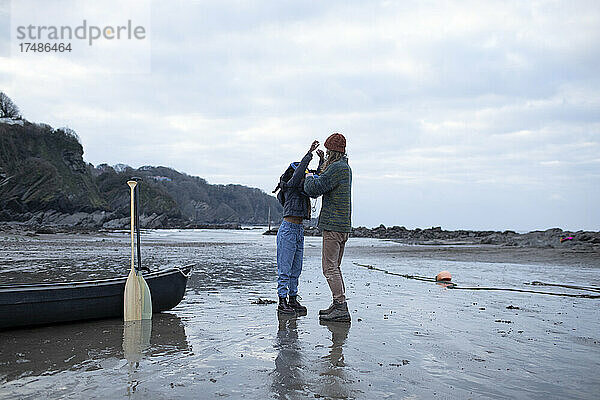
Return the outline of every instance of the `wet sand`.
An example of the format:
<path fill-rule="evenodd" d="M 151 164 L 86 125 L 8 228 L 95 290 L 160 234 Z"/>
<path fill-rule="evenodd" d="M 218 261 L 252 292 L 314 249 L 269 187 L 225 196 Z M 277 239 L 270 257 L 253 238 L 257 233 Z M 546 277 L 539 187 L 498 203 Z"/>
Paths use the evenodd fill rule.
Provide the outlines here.
<path fill-rule="evenodd" d="M 300 280 L 302 302 L 310 309 L 307 316 L 282 320 L 277 317 L 275 304 L 255 304 L 257 299 L 275 299 L 275 238 L 260 235 L 261 231 L 154 231 L 143 235 L 144 260 L 154 269 L 191 263 L 196 265 L 183 302 L 172 311 L 154 316 L 151 326 L 138 327 L 144 340 L 131 342 L 131 329 L 116 319 L 0 332 L 0 398 L 180 398 L 459 398 L 596 398 L 600 388 L 600 300 L 510 292 L 450 290 L 434 283 L 406 279 L 353 264 L 371 265 L 394 273 L 433 276 L 442 269 L 450 270 L 458 285 L 523 288 L 527 282 L 538 281 L 588 286 L 600 283 L 600 256 L 596 253 L 562 252 L 558 249 L 524 249 L 489 247 L 406 246 L 376 239 L 350 239 L 343 265 L 353 323 L 320 325 L 316 312 L 330 303 L 328 288 L 320 272 L 320 238 L 306 238 L 304 270 Z M 124 234 L 78 235 L 0 236 L 0 278 L 1 282 L 72 280 L 127 275 L 129 237 Z M 543 289 L 558 294 L 583 292 L 569 288 L 552 287 Z"/>

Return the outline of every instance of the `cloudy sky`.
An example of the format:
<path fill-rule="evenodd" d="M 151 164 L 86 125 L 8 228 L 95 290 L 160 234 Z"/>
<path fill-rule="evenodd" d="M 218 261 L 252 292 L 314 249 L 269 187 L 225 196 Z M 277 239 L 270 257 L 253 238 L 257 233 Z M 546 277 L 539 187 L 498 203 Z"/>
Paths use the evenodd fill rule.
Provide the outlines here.
<path fill-rule="evenodd" d="M 206 179 L 211 183 L 239 183 L 271 191 L 288 162 L 300 159 L 313 139 L 323 140 L 337 130 L 347 137 L 347 150 L 353 173 L 353 225 L 402 225 L 409 227 L 441 226 L 447 229 L 600 229 L 600 4 L 596 1 L 272 1 L 256 2 L 220 1 L 146 2 L 148 27 L 150 50 L 142 72 L 115 72 L 111 65 L 133 53 L 122 54 L 105 63 L 74 55 L 0 56 L 0 87 L 17 103 L 28 120 L 75 128 L 83 142 L 85 159 L 94 164 L 165 165 Z M 95 16 L 108 12 L 93 2 L 80 2 L 81 14 L 93 22 Z M 14 11 L 7 0 L 0 0 L 4 33 Z M 47 13 L 52 1 L 43 1 L 37 9 Z"/>

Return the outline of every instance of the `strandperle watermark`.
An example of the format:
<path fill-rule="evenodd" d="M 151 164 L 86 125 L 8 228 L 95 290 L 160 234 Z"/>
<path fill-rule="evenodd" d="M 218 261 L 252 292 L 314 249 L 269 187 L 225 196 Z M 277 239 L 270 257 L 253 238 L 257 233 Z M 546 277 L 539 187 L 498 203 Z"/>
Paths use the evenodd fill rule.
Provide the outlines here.
<path fill-rule="evenodd" d="M 93 71 L 97 73 L 149 73 L 151 68 L 151 0 L 108 0 L 98 1 L 46 0 L 12 0 L 10 10 L 10 55 L 16 62 L 31 63 L 35 66 L 48 65 L 60 65 L 61 71 L 74 71 L 78 73 Z"/>
<path fill-rule="evenodd" d="M 40 41 L 48 41 L 85 40 L 89 46 L 93 45 L 95 41 L 102 40 L 146 40 L 146 28 L 141 25 L 136 25 L 129 19 L 124 25 L 107 25 L 101 26 L 89 24 L 85 18 L 80 25 L 74 27 L 69 25 L 56 26 L 52 25 L 34 25 L 30 24 L 26 26 L 22 25 L 16 27 L 16 38 L 19 40 Z"/>

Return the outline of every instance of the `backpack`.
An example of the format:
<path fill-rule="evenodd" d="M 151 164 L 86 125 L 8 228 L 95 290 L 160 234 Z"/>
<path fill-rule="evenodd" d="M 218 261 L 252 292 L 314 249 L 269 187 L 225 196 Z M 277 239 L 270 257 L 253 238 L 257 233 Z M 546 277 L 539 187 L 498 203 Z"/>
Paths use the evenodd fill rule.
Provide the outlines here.
<path fill-rule="evenodd" d="M 276 193 L 279 189 L 279 191 L 277 194 L 277 198 L 281 205 L 284 206 L 285 204 L 285 196 L 282 189 L 284 188 L 285 183 L 287 183 L 292 177 L 295 170 L 292 166 L 291 164 L 284 172 L 280 177 L 280 180 L 275 189 L 274 189 L 272 193 Z"/>
<path fill-rule="evenodd" d="M 285 185 L 292 177 L 296 169 L 300 163 L 298 162 L 293 162 L 284 172 L 281 176 L 279 182 L 275 188 L 272 193 L 276 193 L 279 189 L 279 193 L 277 193 L 277 199 L 283 207 L 285 204 L 285 195 L 283 190 Z M 313 170 L 307 170 L 315 175 L 317 171 Z M 304 178 L 302 178 L 300 186 L 303 186 L 304 182 Z M 303 189 L 302 191 L 303 195 L 304 193 Z M 308 195 L 305 196 L 309 197 Z"/>

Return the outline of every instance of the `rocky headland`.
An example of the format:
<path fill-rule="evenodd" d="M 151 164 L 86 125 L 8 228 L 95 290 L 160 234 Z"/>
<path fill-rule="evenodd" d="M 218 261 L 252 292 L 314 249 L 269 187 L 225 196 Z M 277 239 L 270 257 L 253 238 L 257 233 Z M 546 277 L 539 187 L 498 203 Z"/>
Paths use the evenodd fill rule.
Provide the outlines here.
<path fill-rule="evenodd" d="M 600 232 L 586 231 L 565 231 L 559 228 L 554 228 L 541 231 L 534 231 L 526 233 L 518 233 L 510 230 L 502 231 L 444 230 L 440 227 L 408 229 L 402 226 L 388 227 L 381 225 L 374 228 L 359 227 L 353 228 L 350 236 L 360 238 L 372 238 L 392 240 L 399 243 L 417 245 L 452 245 L 456 246 L 465 245 L 493 245 L 507 247 L 538 247 L 579 249 L 586 250 L 592 249 L 600 251 Z M 305 226 L 305 236 L 321 236 L 321 231 L 313 226 Z M 278 232 L 276 227 L 264 233 L 267 235 L 274 235 Z"/>
<path fill-rule="evenodd" d="M 112 166 L 105 164 L 95 166 L 83 160 L 84 151 L 76 133 L 68 128 L 54 128 L 44 123 L 32 123 L 23 119 L 13 119 L 1 118 L 0 123 L 0 231 L 39 232 L 88 231 L 104 229 L 123 229 L 129 227 L 129 189 L 126 182 L 132 177 L 140 178 L 141 228 L 239 228 L 240 224 L 253 225 L 267 225 L 269 213 L 273 221 L 281 218 L 282 208 L 276 198 L 259 189 L 236 185 L 212 185 L 202 178 L 185 174 L 170 168 L 158 166 L 144 166 L 136 169 L 123 164 Z"/>

